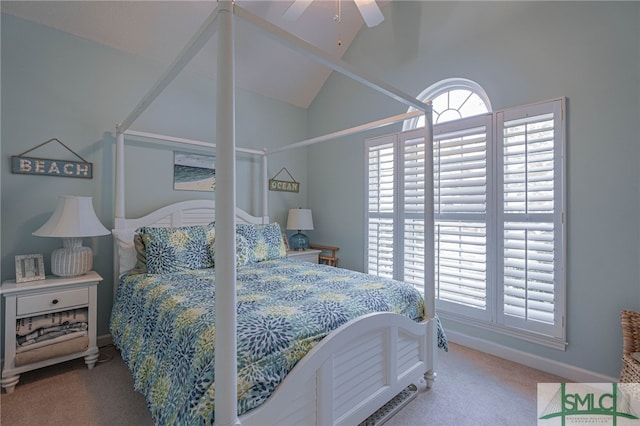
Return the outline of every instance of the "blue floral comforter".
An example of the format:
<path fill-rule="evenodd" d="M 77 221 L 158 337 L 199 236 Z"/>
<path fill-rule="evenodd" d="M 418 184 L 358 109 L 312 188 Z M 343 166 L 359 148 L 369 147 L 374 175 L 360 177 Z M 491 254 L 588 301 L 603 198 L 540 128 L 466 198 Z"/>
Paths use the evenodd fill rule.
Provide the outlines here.
<path fill-rule="evenodd" d="M 318 342 L 330 332 L 351 319 L 372 312 L 388 311 L 401 314 L 418 321 L 424 317 L 424 301 L 420 293 L 410 286 L 399 282 L 328 266 L 294 262 L 286 258 L 250 264 L 237 268 L 238 369 L 238 415 L 262 404 L 300 359 Z M 144 394 L 156 424 L 212 424 L 214 417 L 214 344 L 215 340 L 214 269 L 201 269 L 186 272 L 128 275 L 121 279 L 111 317 L 110 329 L 115 343 L 133 374 L 136 389 Z M 446 339 L 438 323 L 439 346 L 446 349 Z"/>

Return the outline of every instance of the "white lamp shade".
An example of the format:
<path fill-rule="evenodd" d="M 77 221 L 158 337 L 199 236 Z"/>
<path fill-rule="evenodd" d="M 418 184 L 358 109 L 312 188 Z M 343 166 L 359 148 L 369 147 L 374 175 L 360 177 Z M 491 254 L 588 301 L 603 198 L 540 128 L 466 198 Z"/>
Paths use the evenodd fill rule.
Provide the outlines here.
<path fill-rule="evenodd" d="M 299 208 L 297 209 L 290 209 L 288 214 L 287 229 L 290 230 L 312 230 L 314 229 L 312 217 L 312 213 L 310 209 L 303 209 Z"/>
<path fill-rule="evenodd" d="M 58 200 L 58 204 L 55 211 L 46 223 L 33 233 L 34 236 L 71 238 L 74 237 L 87 237 L 111 234 L 101 223 L 97 217 L 93 208 L 92 201 L 92 197 L 72 196 L 60 196 Z"/>

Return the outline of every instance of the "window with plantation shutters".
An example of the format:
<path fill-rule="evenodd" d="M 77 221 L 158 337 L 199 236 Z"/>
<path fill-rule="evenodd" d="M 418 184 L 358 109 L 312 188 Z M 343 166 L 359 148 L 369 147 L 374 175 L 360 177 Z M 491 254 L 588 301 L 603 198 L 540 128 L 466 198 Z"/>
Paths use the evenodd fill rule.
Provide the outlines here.
<path fill-rule="evenodd" d="M 396 135 L 390 135 L 369 142 L 367 153 L 368 169 L 367 212 L 367 269 L 369 273 L 393 279 L 394 251 L 394 226 L 396 210 L 395 195 L 395 147 L 397 139 Z"/>
<path fill-rule="evenodd" d="M 437 297 L 442 309 L 448 309 L 474 318 L 489 319 L 487 280 L 487 237 L 492 228 L 488 222 L 488 207 L 492 201 L 490 189 L 493 185 L 487 168 L 493 151 L 490 144 L 492 117 L 489 113 L 478 116 L 444 123 L 434 127 L 434 204 L 436 257 L 435 261 Z"/>
<path fill-rule="evenodd" d="M 499 212 L 498 220 L 502 225 L 502 231 L 498 243 L 498 270 L 502 309 L 501 313 L 504 324 L 562 338 L 563 332 L 564 279 L 563 254 L 563 157 L 564 135 L 562 119 L 563 105 L 561 100 L 498 112 L 496 117 L 497 131 L 499 135 L 497 169 L 501 171 L 498 180 L 500 189 L 498 198 Z"/>
<path fill-rule="evenodd" d="M 424 241 L 425 237 L 424 218 L 425 177 L 424 173 L 426 157 L 424 131 L 409 131 L 367 141 L 368 175 L 368 190 L 367 243 L 367 273 L 402 280 L 415 286 L 421 291 L 424 287 Z"/>
<path fill-rule="evenodd" d="M 559 349 L 565 348 L 564 207 L 564 98 L 501 111 L 437 123 L 433 128 L 434 151 L 431 157 L 434 169 L 435 281 L 438 314 L 443 318 L 502 333 Z M 424 163 L 429 160 L 420 131 L 405 132 L 367 141 L 369 205 L 367 244 L 368 272 L 403 280 L 422 290 L 424 274 Z"/>

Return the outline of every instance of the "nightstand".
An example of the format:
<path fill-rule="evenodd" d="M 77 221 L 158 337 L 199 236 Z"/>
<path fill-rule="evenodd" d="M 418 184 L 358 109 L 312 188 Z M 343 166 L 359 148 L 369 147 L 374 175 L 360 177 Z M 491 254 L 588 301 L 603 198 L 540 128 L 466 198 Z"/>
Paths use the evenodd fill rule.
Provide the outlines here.
<path fill-rule="evenodd" d="M 21 373 L 73 359 L 83 357 L 89 369 L 93 368 L 99 356 L 99 350 L 96 343 L 97 284 L 103 279 L 100 275 L 92 271 L 82 276 L 67 278 L 48 276 L 43 280 L 27 282 L 18 284 L 13 280 L 3 282 L 0 291 L 5 300 L 5 344 L 4 365 L 0 383 L 7 393 L 12 393 L 17 385 Z M 52 314 L 87 307 L 87 335 L 49 344 L 44 343 L 34 344 L 34 349 L 21 351 L 17 348 L 16 321 L 25 318 L 34 318 L 47 314 Z"/>
<path fill-rule="evenodd" d="M 304 262 L 319 263 L 319 257 L 321 250 L 308 249 L 306 250 L 295 251 L 293 250 L 287 251 L 287 257 L 295 261 L 300 262 Z"/>

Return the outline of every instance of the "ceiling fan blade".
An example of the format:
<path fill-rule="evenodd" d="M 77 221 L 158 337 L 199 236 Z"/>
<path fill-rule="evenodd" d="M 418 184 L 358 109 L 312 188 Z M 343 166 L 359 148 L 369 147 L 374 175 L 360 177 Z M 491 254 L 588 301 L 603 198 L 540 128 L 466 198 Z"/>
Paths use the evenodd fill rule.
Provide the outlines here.
<path fill-rule="evenodd" d="M 313 0 L 294 0 L 293 2 L 282 15 L 284 19 L 291 21 L 297 20 L 308 7 L 309 7 Z"/>
<path fill-rule="evenodd" d="M 360 12 L 365 22 L 368 27 L 373 27 L 381 23 L 385 19 L 379 7 L 374 0 L 354 0 L 354 1 Z"/>

